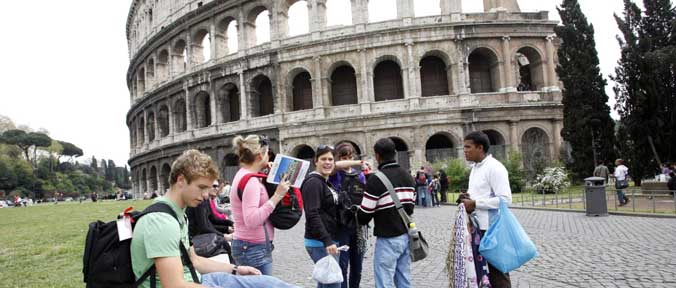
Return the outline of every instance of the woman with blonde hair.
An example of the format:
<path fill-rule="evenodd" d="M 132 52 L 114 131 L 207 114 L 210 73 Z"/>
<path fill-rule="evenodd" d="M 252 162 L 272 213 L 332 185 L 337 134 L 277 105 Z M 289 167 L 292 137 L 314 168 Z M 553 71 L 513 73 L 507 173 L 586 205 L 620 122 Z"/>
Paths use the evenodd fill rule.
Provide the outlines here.
<path fill-rule="evenodd" d="M 269 147 L 269 141 L 265 136 L 249 135 L 247 137 L 237 136 L 233 139 L 233 146 L 236 154 L 239 158 L 240 168 L 233 179 L 230 194 L 230 198 L 235 230 L 232 243 L 233 257 L 237 265 L 244 265 L 254 267 L 266 275 L 272 275 L 272 242 L 274 238 L 274 229 L 268 218 L 276 206 L 287 192 L 290 186 L 289 182 L 283 179 L 270 198 L 264 185 L 257 177 L 252 177 L 245 183 L 241 199 L 238 195 L 237 189 L 240 185 L 240 181 L 247 174 L 258 173 L 269 165 L 268 151 Z"/>

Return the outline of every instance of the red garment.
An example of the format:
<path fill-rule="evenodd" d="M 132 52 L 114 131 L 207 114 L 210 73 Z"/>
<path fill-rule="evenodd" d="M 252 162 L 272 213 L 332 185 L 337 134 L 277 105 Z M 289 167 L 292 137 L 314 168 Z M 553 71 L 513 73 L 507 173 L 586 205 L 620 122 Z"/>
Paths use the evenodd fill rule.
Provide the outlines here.
<path fill-rule="evenodd" d="M 216 207 L 215 199 L 210 199 L 209 201 L 212 214 L 218 219 L 225 220 L 227 220 L 227 215 L 224 214 L 218 211 L 218 210 Z"/>

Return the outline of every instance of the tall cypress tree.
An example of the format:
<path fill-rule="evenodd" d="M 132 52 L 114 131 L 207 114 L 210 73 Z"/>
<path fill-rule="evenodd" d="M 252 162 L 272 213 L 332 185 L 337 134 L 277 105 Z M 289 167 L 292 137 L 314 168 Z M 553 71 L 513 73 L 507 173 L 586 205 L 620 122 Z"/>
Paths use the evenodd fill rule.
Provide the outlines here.
<path fill-rule="evenodd" d="M 676 125 L 676 55 L 676 41 L 674 33 L 676 29 L 676 14 L 670 0 L 644 0 L 645 11 L 641 11 L 631 0 L 624 0 L 625 9 L 622 17 L 615 15 L 616 21 L 622 34 L 618 39 L 621 49 L 621 55 L 614 79 L 618 85 L 614 89 L 616 93 L 617 109 L 620 113 L 624 136 L 631 140 L 621 155 L 628 160 L 630 172 L 639 186 L 642 177 L 651 176 L 659 170 L 649 139 L 653 140 L 656 152 L 662 161 L 675 160 L 676 154 L 672 148 L 676 140 L 676 135 L 673 130 Z"/>
<path fill-rule="evenodd" d="M 594 138 L 596 143 L 597 160 L 611 160 L 614 156 L 614 122 L 610 116 L 610 108 L 607 104 L 608 98 L 605 92 L 606 81 L 601 75 L 594 37 L 594 29 L 583 13 L 577 0 L 564 0 L 562 4 L 558 9 L 563 25 L 555 28 L 556 35 L 563 41 L 558 51 L 559 63 L 556 69 L 557 74 L 564 85 L 563 94 L 564 125 L 561 134 L 564 140 L 569 142 L 572 149 L 572 162 L 567 164 L 576 178 L 581 179 L 590 176 L 595 166 L 592 143 Z"/>

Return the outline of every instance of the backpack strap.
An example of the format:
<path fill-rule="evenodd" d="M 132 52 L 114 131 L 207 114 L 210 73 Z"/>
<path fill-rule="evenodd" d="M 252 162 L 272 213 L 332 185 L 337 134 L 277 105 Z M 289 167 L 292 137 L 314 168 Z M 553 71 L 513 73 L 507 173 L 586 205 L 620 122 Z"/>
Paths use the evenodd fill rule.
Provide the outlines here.
<path fill-rule="evenodd" d="M 248 173 L 243 176 L 238 183 L 237 192 L 237 194 L 241 202 L 243 199 L 243 192 L 251 177 L 264 178 L 266 178 L 268 175 L 261 173 Z"/>
<path fill-rule="evenodd" d="M 159 212 L 168 214 L 172 216 L 176 221 L 180 223 L 178 217 L 172 208 L 168 204 L 160 202 L 156 202 L 151 205 L 145 209 L 138 215 L 133 219 L 137 221 L 142 217 L 147 214 Z M 183 262 L 189 269 L 194 283 L 200 283 L 200 282 L 195 269 L 189 257 L 189 253 L 183 244 L 181 240 L 179 240 L 179 246 L 181 254 L 181 258 Z M 151 278 L 150 285 L 151 288 L 155 288 L 157 280 L 156 273 L 156 268 L 154 263 L 139 279 L 135 282 L 133 287 L 138 287 L 149 277 Z"/>

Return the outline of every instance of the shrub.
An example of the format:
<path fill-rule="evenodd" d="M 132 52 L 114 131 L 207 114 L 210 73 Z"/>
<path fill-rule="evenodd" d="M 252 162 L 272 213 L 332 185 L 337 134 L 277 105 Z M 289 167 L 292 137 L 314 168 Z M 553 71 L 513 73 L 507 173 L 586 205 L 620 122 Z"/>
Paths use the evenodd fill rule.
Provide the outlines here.
<path fill-rule="evenodd" d="M 508 172 L 509 176 L 510 189 L 512 193 L 518 193 L 524 191 L 525 181 L 525 173 L 522 167 L 522 158 L 520 153 L 516 151 L 512 150 L 508 154 L 507 159 L 503 163 Z"/>
<path fill-rule="evenodd" d="M 571 185 L 568 178 L 568 174 L 564 168 L 559 166 L 549 167 L 545 168 L 542 174 L 537 175 L 536 181 L 533 187 L 536 191 L 540 192 L 549 193 L 557 193 L 565 189 Z"/>
<path fill-rule="evenodd" d="M 467 190 L 469 178 L 470 168 L 463 159 L 456 158 L 452 158 L 442 162 L 437 162 L 432 165 L 434 170 L 438 171 L 443 169 L 449 178 L 449 192 L 463 191 Z"/>

